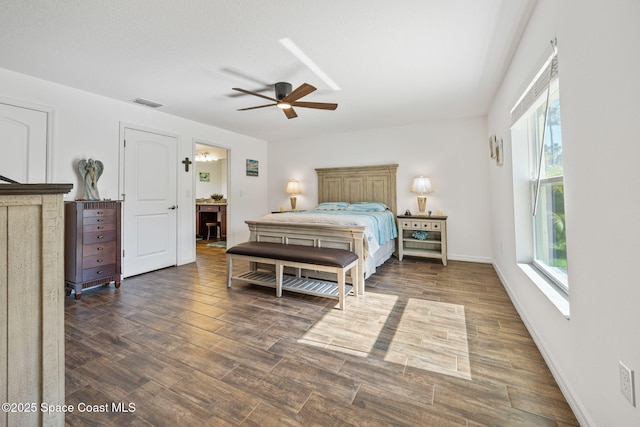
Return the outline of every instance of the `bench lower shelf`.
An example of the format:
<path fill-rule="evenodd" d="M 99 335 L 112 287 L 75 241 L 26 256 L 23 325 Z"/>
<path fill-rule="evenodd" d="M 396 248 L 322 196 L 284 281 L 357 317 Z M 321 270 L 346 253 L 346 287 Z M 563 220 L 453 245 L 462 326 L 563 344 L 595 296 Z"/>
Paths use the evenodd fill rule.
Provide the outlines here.
<path fill-rule="evenodd" d="M 317 296 L 339 299 L 338 283 L 334 282 L 317 279 L 302 277 L 296 277 L 291 275 L 283 274 L 282 290 L 284 290 Z M 276 286 L 276 278 L 274 273 L 259 271 L 248 271 L 232 277 L 233 280 L 275 288 Z M 352 293 L 353 286 L 345 283 L 345 295 Z"/>

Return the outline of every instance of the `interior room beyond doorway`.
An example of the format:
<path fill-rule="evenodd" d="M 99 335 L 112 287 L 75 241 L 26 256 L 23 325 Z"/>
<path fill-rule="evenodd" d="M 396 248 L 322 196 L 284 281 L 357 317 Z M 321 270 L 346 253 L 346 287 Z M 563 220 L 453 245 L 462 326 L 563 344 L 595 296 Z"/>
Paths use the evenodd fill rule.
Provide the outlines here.
<path fill-rule="evenodd" d="M 210 245 L 214 247 L 226 247 L 227 215 L 228 175 L 228 149 L 210 145 L 200 142 L 195 143 L 195 159 L 196 183 L 195 187 L 196 205 L 196 239 L 198 247 Z"/>

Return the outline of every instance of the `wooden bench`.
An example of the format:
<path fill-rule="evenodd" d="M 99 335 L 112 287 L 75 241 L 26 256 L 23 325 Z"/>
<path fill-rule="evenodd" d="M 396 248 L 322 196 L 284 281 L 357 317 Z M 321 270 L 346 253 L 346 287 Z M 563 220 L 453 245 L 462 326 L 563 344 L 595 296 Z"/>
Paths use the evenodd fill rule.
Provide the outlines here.
<path fill-rule="evenodd" d="M 340 310 L 344 310 L 345 296 L 352 292 L 357 296 L 358 292 L 357 286 L 353 286 L 346 283 L 346 273 L 350 271 L 352 279 L 358 277 L 358 257 L 355 253 L 341 249 L 328 248 L 266 242 L 244 242 L 227 249 L 227 274 L 228 278 L 227 287 L 230 288 L 234 280 L 266 286 L 275 287 L 277 297 L 281 297 L 283 289 L 296 292 L 338 299 Z M 337 283 L 329 281 L 306 277 L 301 277 L 301 269 L 335 273 L 337 277 Z M 252 266 L 251 270 L 237 275 L 233 275 L 233 262 L 237 259 L 249 261 Z M 257 270 L 256 263 L 275 265 L 275 272 Z M 296 276 L 284 274 L 284 267 L 291 267 L 297 270 Z"/>

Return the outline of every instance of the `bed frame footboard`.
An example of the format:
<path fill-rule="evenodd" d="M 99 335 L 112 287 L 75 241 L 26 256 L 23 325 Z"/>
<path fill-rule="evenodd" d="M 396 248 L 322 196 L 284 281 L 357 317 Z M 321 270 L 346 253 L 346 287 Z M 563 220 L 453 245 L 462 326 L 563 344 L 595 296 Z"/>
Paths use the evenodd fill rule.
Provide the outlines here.
<path fill-rule="evenodd" d="M 263 221 L 245 221 L 250 231 L 250 241 L 289 244 L 342 249 L 354 252 L 358 257 L 358 264 L 357 291 L 359 295 L 363 295 L 365 291 L 365 263 L 364 236 L 364 227 L 356 226 L 337 226 L 322 224 L 308 224 L 282 223 Z"/>

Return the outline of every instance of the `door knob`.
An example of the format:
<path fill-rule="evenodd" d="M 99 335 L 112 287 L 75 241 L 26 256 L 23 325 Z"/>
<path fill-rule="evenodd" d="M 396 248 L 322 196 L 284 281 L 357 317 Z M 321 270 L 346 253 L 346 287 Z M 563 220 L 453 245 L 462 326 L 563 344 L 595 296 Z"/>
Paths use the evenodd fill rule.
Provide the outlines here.
<path fill-rule="evenodd" d="M 178 206 L 177 205 L 173 205 L 171 206 L 167 209 L 173 210 L 177 209 Z"/>

